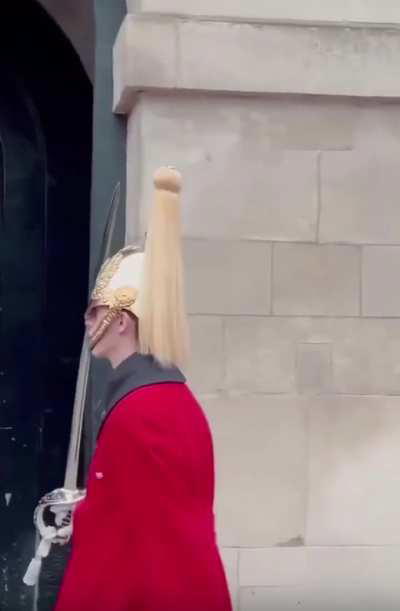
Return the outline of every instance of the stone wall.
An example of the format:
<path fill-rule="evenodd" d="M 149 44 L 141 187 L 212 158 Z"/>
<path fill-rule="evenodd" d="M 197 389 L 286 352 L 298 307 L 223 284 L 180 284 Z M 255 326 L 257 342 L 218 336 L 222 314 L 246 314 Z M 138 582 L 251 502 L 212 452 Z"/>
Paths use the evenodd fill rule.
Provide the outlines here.
<path fill-rule="evenodd" d="M 206 35 L 202 43 L 208 58 L 214 57 L 215 73 L 235 74 L 237 88 L 209 87 L 205 69 L 191 75 L 191 88 L 168 80 L 178 64 L 180 73 L 187 58 L 174 55 L 170 63 L 160 38 L 120 35 L 115 52 L 115 108 L 129 114 L 127 162 L 128 176 L 127 241 L 142 234 L 150 195 L 152 171 L 160 164 L 175 164 L 185 176 L 184 225 L 187 274 L 187 294 L 193 338 L 193 360 L 189 377 L 206 410 L 214 433 L 217 462 L 217 517 L 219 537 L 236 606 L 239 611 L 283 610 L 334 611 L 399 609 L 400 513 L 400 285 L 400 107 L 390 73 L 375 75 L 377 54 L 387 55 L 388 64 L 400 61 L 400 34 L 393 30 L 349 29 L 346 35 L 337 27 L 318 27 L 315 36 L 322 44 L 310 47 L 303 71 L 291 82 L 300 83 L 315 68 L 314 95 L 296 90 L 273 92 L 266 77 L 261 91 L 250 93 L 246 78 L 238 78 L 253 66 L 264 79 L 259 45 L 255 62 L 250 61 L 252 45 L 238 34 L 236 41 L 247 49 L 247 58 L 225 52 L 214 33 Z M 265 61 L 291 69 L 286 31 Z M 331 80 L 318 60 L 322 45 L 329 49 L 339 59 Z M 349 87 L 350 40 L 364 72 Z M 268 25 L 256 34 L 261 44 L 269 45 L 271 28 L 293 27 Z M 158 52 L 162 72 L 144 73 Z M 379 99 L 365 94 L 372 82 L 379 92 Z M 159 26 L 146 17 L 146 25 Z"/>

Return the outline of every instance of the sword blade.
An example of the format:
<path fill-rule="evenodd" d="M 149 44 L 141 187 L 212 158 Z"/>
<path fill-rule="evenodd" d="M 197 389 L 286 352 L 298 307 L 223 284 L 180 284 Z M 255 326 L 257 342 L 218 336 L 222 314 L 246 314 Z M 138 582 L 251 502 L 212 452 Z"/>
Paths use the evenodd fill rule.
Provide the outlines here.
<path fill-rule="evenodd" d="M 81 441 L 82 439 L 83 420 L 86 401 L 91 357 L 87 334 L 85 332 L 80 358 L 75 394 L 73 410 L 69 446 L 64 481 L 64 488 L 73 490 L 77 488 Z M 118 183 L 114 190 L 102 240 L 102 245 L 100 255 L 100 260 L 96 274 L 97 274 L 102 264 L 111 254 L 112 239 L 115 227 L 118 209 L 120 202 L 120 183 Z"/>
<path fill-rule="evenodd" d="M 64 488 L 74 490 L 77 486 L 81 441 L 82 437 L 83 419 L 87 392 L 90 364 L 90 353 L 87 335 L 85 333 L 80 359 L 75 395 L 72 419 L 69 446 L 64 481 Z"/>

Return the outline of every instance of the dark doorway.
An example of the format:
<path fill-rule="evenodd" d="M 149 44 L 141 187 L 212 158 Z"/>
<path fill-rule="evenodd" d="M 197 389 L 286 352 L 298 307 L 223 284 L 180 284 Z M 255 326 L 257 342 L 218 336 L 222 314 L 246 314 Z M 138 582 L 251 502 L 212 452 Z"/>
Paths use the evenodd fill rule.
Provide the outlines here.
<path fill-rule="evenodd" d="M 22 584 L 22 576 L 33 553 L 34 541 L 32 513 L 38 499 L 44 493 L 62 484 L 68 441 L 75 382 L 83 331 L 81 317 L 87 298 L 89 247 L 92 87 L 71 44 L 43 9 L 34 0 L 2 3 L 0 10 L 0 372 L 0 609 L 4 611 L 33 610 L 34 590 Z M 40 611 L 51 608 L 58 583 L 41 593 Z"/>

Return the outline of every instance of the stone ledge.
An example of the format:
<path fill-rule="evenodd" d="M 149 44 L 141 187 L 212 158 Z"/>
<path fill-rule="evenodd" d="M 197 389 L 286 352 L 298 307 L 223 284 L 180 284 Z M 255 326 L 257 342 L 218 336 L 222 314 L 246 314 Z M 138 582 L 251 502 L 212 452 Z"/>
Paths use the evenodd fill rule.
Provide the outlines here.
<path fill-rule="evenodd" d="M 240 0 L 178 0 L 127 0 L 128 13 L 137 12 L 159 14 L 176 14 L 188 16 L 215 17 L 221 20 L 225 18 L 250 19 L 261 21 L 304 21 L 318 23 L 352 23 L 395 24 L 400 22 L 400 5 L 398 0 L 335 0 L 335 2 L 321 2 L 321 0 L 308 0 L 301 2 L 294 0 L 252 0 L 246 3 Z"/>
<path fill-rule="evenodd" d="M 122 114 L 131 112 L 137 93 L 146 90 L 206 91 L 216 93 L 234 93 L 260 95 L 270 93 L 400 98 L 400 80 L 397 75 L 400 56 L 400 32 L 396 29 L 257 24 L 216 21 L 193 21 L 176 18 L 127 15 L 121 27 L 114 49 L 114 111 Z"/>

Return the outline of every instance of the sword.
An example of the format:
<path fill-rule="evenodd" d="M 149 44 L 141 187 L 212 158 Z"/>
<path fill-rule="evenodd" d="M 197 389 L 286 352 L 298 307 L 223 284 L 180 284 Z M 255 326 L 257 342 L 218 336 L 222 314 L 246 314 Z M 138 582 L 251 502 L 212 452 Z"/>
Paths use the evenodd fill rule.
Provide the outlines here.
<path fill-rule="evenodd" d="M 89 344 L 86 332 L 85 332 L 79 365 L 74 404 L 69 447 L 65 472 L 64 485 L 64 489 L 76 489 L 77 483 L 82 432 L 84 410 L 86 399 L 89 374 L 90 358 L 90 353 Z M 120 200 L 120 183 L 118 183 L 114 190 L 102 242 L 102 248 L 100 254 L 100 260 L 97 266 L 97 273 L 105 260 L 109 258 L 111 252 L 112 238 L 114 231 Z"/>
<path fill-rule="evenodd" d="M 77 488 L 78 474 L 83 422 L 89 376 L 90 362 L 90 352 L 88 339 L 85 331 L 80 358 L 73 408 L 69 446 L 63 486 L 43 496 L 40 500 L 34 512 L 34 522 L 40 541 L 34 557 L 31 561 L 22 581 L 27 585 L 34 587 L 37 583 L 41 572 L 42 559 L 48 556 L 53 543 L 64 544 L 68 542 L 72 533 L 73 523 L 73 512 L 79 502 L 85 498 L 85 490 Z M 120 183 L 117 183 L 112 196 L 111 203 L 105 226 L 97 269 L 97 273 L 102 264 L 111 254 L 112 239 L 115 227 L 120 201 Z M 54 514 L 52 521 L 50 512 Z"/>

